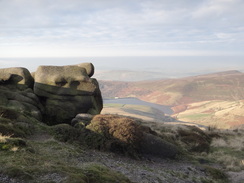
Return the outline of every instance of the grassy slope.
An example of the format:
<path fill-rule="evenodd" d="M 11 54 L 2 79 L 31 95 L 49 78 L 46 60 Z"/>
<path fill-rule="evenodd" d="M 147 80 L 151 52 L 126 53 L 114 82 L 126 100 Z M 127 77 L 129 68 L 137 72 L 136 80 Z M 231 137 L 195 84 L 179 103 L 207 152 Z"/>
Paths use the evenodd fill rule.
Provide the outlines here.
<path fill-rule="evenodd" d="M 67 142 L 62 142 L 56 139 L 51 127 L 39 122 L 30 120 L 28 123 L 32 125 L 32 133 L 28 134 L 24 137 L 18 137 L 6 135 L 0 135 L 0 182 L 78 182 L 93 183 L 105 182 L 109 183 L 120 182 L 153 182 L 157 181 L 162 182 L 228 182 L 224 173 L 231 170 L 240 171 L 244 169 L 242 162 L 243 155 L 240 149 L 244 149 L 243 142 L 239 140 L 244 138 L 244 131 L 232 132 L 211 131 L 204 133 L 194 128 L 166 125 L 162 123 L 142 121 L 142 125 L 150 126 L 154 130 L 165 140 L 174 143 L 181 148 L 183 153 L 176 160 L 155 159 L 151 157 L 151 160 L 143 159 L 136 160 L 123 156 L 108 152 L 101 152 L 97 150 L 93 150 L 79 144 L 73 133 L 65 134 L 58 134 L 67 137 Z M 210 149 L 205 149 L 210 136 L 219 137 L 214 139 Z M 0 122 L 5 123 L 2 117 Z M 228 161 L 224 161 L 228 156 Z M 233 148 L 233 142 L 236 142 Z M 202 148 L 201 152 L 197 151 Z"/>
<path fill-rule="evenodd" d="M 55 139 L 51 132 L 51 128 L 42 124 L 37 124 L 34 134 L 21 140 L 25 142 L 25 145 L 13 144 L 9 145 L 8 141 L 2 140 L 2 146 L 0 149 L 0 162 L 1 166 L 0 171 L 0 182 L 31 182 L 35 183 L 48 182 L 75 182 L 79 183 L 106 182 L 115 182 L 117 181 L 125 183 L 130 183 L 129 179 L 119 173 L 112 170 L 98 162 L 92 160 L 92 155 L 96 155 L 88 152 L 89 150 L 74 144 L 66 143 L 61 142 Z M 0 139 L 8 139 L 15 140 L 16 138 L 5 136 L 0 134 Z"/>
<path fill-rule="evenodd" d="M 140 124 L 151 127 L 165 141 L 173 144 L 179 148 L 181 152 L 177 158 L 173 160 L 167 160 L 159 158 L 145 157 L 137 160 L 121 155 L 109 152 L 102 152 L 98 150 L 103 145 L 99 142 L 105 139 L 99 135 L 96 145 L 97 149 L 89 149 L 82 141 L 79 134 L 84 132 L 67 125 L 61 125 L 53 127 L 48 126 L 28 116 L 28 114 L 22 114 L 12 109 L 1 108 L 0 125 L 0 182 L 6 183 L 23 182 L 37 183 L 40 182 L 67 182 L 96 183 L 103 182 L 107 183 L 122 182 L 192 182 L 228 182 L 225 172 L 232 171 L 237 171 L 237 174 L 244 170 L 243 159 L 243 142 L 244 130 L 230 131 L 214 131 L 203 132 L 194 127 L 167 125 L 160 121 L 162 116 L 157 110 L 142 106 L 136 106 L 137 111 L 133 105 L 128 105 L 124 106 L 115 106 L 128 113 L 134 112 L 139 115 L 144 114 L 160 115 L 158 121 L 139 121 Z M 170 93 L 174 93 L 176 98 L 179 97 L 178 92 L 182 90 L 182 82 L 179 83 L 180 87 L 173 84 L 169 80 L 169 85 L 162 90 Z M 149 90 L 141 90 L 138 85 L 134 90 L 134 94 L 139 92 L 142 95 L 147 95 Z M 224 104 L 228 107 L 223 108 L 223 103 L 220 104 L 224 111 L 238 104 L 233 102 Z M 192 110 L 202 108 L 206 103 L 198 103 L 191 106 Z M 157 101 L 160 97 L 160 91 L 154 91 L 153 100 Z M 198 114 L 190 117 L 196 120 L 196 118 L 208 117 L 208 115 Z M 158 87 L 163 85 L 152 83 L 150 90 L 154 90 L 156 86 Z M 177 92 L 171 91 L 174 87 L 178 88 Z M 140 83 L 141 87 L 145 87 L 144 82 Z M 118 83 L 122 91 L 124 86 Z M 209 106 L 217 106 L 210 102 Z M 124 125 L 121 125 L 121 132 L 123 130 Z M 239 105 L 240 111 L 244 108 Z M 113 118 L 108 118 L 105 120 L 113 120 Z M 223 111 L 217 111 L 218 114 Z M 122 133 L 120 137 L 124 137 Z M 234 108 L 235 113 L 237 108 Z"/>

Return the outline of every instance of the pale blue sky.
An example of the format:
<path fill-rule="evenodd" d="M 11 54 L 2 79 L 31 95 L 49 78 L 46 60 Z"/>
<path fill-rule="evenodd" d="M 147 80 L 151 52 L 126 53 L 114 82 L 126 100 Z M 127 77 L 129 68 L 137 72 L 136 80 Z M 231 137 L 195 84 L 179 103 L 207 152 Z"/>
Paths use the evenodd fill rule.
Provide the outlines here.
<path fill-rule="evenodd" d="M 92 59 L 99 57 L 127 57 L 128 62 L 123 64 L 115 64 L 116 60 L 111 64 L 122 68 L 130 63 L 132 58 L 134 63 L 138 61 L 133 56 L 141 57 L 158 56 L 176 57 L 182 59 L 176 65 L 182 68 L 189 64 L 189 59 L 196 67 L 199 63 L 201 66 L 209 64 L 208 67 L 215 65 L 224 60 L 228 68 L 236 67 L 236 62 L 240 63 L 239 67 L 243 71 L 244 57 L 244 1 L 242 0 L 0 0 L 0 67 L 20 65 L 34 67 L 40 63 L 36 60 L 34 64 L 29 60 L 19 60 L 20 57 L 86 57 L 90 60 L 99 61 L 99 59 Z M 60 64 L 62 65 L 71 64 L 67 61 L 54 59 L 47 62 L 52 65 Z M 150 64 L 150 59 L 139 65 L 141 66 Z M 164 65 L 161 59 L 156 62 Z M 15 57 L 17 59 L 6 59 Z"/>

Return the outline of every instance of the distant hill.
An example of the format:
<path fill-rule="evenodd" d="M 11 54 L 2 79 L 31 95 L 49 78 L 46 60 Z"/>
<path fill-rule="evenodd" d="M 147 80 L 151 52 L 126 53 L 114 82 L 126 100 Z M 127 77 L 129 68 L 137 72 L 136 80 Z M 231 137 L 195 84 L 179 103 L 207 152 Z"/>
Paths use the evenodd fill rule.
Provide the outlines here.
<path fill-rule="evenodd" d="M 145 101 L 164 105 L 168 105 L 173 106 L 191 103 L 196 102 L 212 100 L 239 100 L 244 99 L 244 73 L 237 71 L 228 71 L 224 72 L 214 73 L 210 74 L 176 79 L 155 80 L 149 81 L 125 82 L 119 81 L 99 81 L 100 86 L 104 98 L 125 97 L 135 97 Z"/>
<path fill-rule="evenodd" d="M 148 72 L 143 71 L 139 71 L 121 70 L 111 70 L 107 71 L 97 71 L 96 74 L 95 73 L 97 79 L 107 80 L 120 81 L 136 81 L 147 80 L 151 80 L 161 78 L 167 78 L 168 75 L 160 72 L 154 72 L 146 71 Z"/>

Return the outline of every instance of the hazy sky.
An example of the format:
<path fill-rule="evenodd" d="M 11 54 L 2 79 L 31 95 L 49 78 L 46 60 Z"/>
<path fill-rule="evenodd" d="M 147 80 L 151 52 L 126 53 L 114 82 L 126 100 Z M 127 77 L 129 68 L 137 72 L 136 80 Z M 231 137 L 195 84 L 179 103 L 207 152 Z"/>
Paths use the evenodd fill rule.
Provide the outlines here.
<path fill-rule="evenodd" d="M 244 64 L 244 1 L 242 0 L 0 0 L 0 64 L 4 65 L 16 62 L 4 59 L 10 57 L 92 57 L 140 56 L 161 56 L 194 57 L 195 62 L 199 62 L 197 58 L 205 56 L 209 57 L 230 58 L 228 62 L 234 61 L 238 56 L 238 62 Z"/>
<path fill-rule="evenodd" d="M 29 57 L 94 56 L 133 56 L 184 55 L 217 55 L 244 54 L 244 1 L 242 0 L 0 0 L 0 57 Z"/>

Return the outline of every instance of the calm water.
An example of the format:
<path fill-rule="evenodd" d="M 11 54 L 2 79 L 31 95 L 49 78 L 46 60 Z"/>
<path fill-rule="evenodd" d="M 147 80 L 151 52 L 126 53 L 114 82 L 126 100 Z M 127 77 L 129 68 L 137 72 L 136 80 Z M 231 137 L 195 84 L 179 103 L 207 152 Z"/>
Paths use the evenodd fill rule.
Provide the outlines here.
<path fill-rule="evenodd" d="M 136 98 L 121 98 L 117 99 L 104 99 L 104 104 L 112 103 L 119 104 L 128 104 L 139 105 L 143 105 L 155 108 L 165 113 L 166 114 L 170 115 L 174 113 L 173 112 L 170 107 L 170 106 L 161 105 L 148 102 L 146 102 Z"/>

